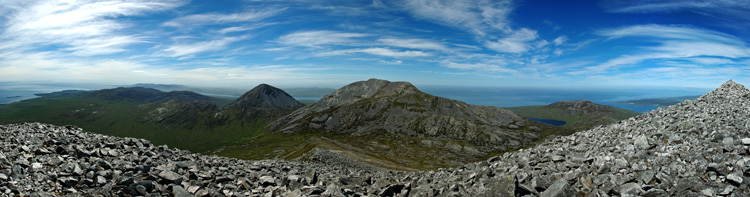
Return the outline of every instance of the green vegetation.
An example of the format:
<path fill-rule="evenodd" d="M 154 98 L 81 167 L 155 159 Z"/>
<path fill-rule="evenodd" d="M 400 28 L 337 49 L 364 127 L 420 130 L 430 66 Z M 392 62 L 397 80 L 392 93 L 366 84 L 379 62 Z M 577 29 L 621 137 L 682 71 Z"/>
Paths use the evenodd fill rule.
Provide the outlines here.
<path fill-rule="evenodd" d="M 225 146 L 243 143 L 260 135 L 264 132 L 263 128 L 270 120 L 266 119 L 246 120 L 239 120 L 233 116 L 221 121 L 214 120 L 210 114 L 198 115 L 189 120 L 174 122 L 157 122 L 146 120 L 150 113 L 160 106 L 160 102 L 149 102 L 132 99 L 126 99 L 114 101 L 91 96 L 87 92 L 68 95 L 56 96 L 46 96 L 0 106 L 0 124 L 27 122 L 41 122 L 59 125 L 75 125 L 87 131 L 115 136 L 143 138 L 149 140 L 155 144 L 163 144 L 196 152 L 208 152 Z M 225 99 L 214 99 L 212 103 L 227 103 Z"/>

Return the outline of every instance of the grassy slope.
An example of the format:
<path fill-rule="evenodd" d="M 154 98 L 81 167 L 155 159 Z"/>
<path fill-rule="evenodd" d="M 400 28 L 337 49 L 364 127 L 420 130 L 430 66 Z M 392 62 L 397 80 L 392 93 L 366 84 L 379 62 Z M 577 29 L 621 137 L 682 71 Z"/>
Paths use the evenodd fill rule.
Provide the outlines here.
<path fill-rule="evenodd" d="M 599 117 L 586 117 L 580 114 L 572 115 L 567 112 L 567 110 L 556 108 L 550 108 L 543 105 L 532 106 L 510 107 L 504 108 L 526 117 L 557 120 L 566 122 L 566 124 L 561 127 L 567 127 L 574 130 L 583 130 L 598 125 L 608 124 L 618 120 L 626 119 L 637 115 L 640 113 L 620 108 L 614 108 L 614 114 L 605 114 L 606 118 L 599 115 Z"/>
<path fill-rule="evenodd" d="M 154 106 L 130 100 L 120 101 L 109 101 L 101 99 L 74 95 L 67 95 L 58 97 L 42 97 L 0 106 L 0 124 L 24 122 L 41 122 L 59 125 L 75 125 L 91 132 L 117 136 L 142 138 L 147 139 L 156 144 L 166 144 L 170 146 L 197 152 L 205 152 L 229 145 L 239 144 L 258 136 L 263 132 L 262 127 L 270 120 L 259 120 L 254 122 L 228 121 L 224 124 L 213 127 L 209 127 L 204 124 L 198 124 L 192 128 L 185 128 L 178 125 L 161 125 L 156 123 L 142 121 L 149 111 L 153 110 Z M 222 103 L 227 101 L 218 99 L 214 102 Z M 207 120 L 198 120 L 199 123 Z"/>

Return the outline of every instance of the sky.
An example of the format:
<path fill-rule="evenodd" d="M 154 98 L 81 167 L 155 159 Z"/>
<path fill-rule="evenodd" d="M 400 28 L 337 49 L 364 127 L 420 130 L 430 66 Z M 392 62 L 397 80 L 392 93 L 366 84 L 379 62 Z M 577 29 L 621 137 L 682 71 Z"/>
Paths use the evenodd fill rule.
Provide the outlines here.
<path fill-rule="evenodd" d="M 468 0 L 447 1 L 409 0 L 298 0 L 191 1 L 173 0 L 86 1 L 81 0 L 49 1 L 0 0 L 0 82 L 29 83 L 129 84 L 142 83 L 178 84 L 208 87 L 250 87 L 262 83 L 283 87 L 339 87 L 352 82 L 376 78 L 425 85 L 502 87 L 609 88 L 659 87 L 714 88 L 730 79 L 750 86 L 750 55 L 750 1 L 740 0 L 606 0 L 602 1 Z"/>

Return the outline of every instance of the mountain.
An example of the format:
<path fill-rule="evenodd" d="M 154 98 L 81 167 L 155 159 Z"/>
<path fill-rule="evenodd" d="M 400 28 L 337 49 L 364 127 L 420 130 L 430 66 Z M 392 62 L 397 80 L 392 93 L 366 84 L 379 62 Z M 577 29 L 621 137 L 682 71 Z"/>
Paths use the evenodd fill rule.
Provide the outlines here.
<path fill-rule="evenodd" d="M 273 118 L 285 115 L 292 111 L 304 106 L 304 105 L 282 90 L 267 84 L 260 84 L 243 95 L 231 103 L 224 107 L 224 109 L 236 111 L 246 118 L 255 118 L 262 117 Z"/>
<path fill-rule="evenodd" d="M 290 159 L 301 157 L 317 147 L 377 166 L 398 169 L 428 169 L 458 165 L 471 161 L 481 160 L 506 151 L 531 145 L 535 142 L 551 134 L 567 134 L 571 131 L 535 122 L 517 115 L 510 111 L 495 107 L 470 105 L 462 102 L 434 96 L 422 92 L 408 82 L 392 82 L 375 79 L 356 82 L 343 87 L 324 97 L 317 102 L 301 108 L 271 123 L 268 128 L 271 133 L 246 145 L 226 149 L 218 153 L 243 158 L 271 158 L 276 157 Z"/>
<path fill-rule="evenodd" d="M 609 124 L 638 115 L 639 113 L 632 111 L 615 107 L 597 104 L 586 100 L 577 100 L 575 101 L 560 101 L 544 106 L 533 106 L 511 107 L 505 108 L 525 117 L 552 120 L 564 121 L 566 123 L 561 126 L 567 128 L 578 131 L 589 129 L 599 125 L 605 125 Z"/>
<path fill-rule="evenodd" d="M 690 100 L 698 98 L 700 96 L 684 96 L 680 97 L 675 97 L 653 98 L 649 99 L 629 100 L 616 102 L 615 104 L 627 104 L 645 106 L 664 107 L 668 106 L 673 105 L 686 100 Z"/>
<path fill-rule="evenodd" d="M 266 124 L 275 119 L 302 106 L 283 91 L 263 83 L 236 100 L 229 101 L 225 98 L 215 98 L 188 91 L 178 91 L 164 92 L 150 88 L 137 87 L 105 89 L 96 91 L 76 92 L 69 91 L 46 94 L 41 97 L 11 104 L 0 106 L 0 123 L 41 122 L 63 125 L 75 125 L 93 132 L 111 135 L 144 138 L 158 144 L 164 144 L 197 152 L 209 152 L 228 145 L 241 143 L 261 135 Z M 219 103 L 232 103 L 220 108 Z"/>
<path fill-rule="evenodd" d="M 112 89 L 107 89 L 91 92 L 91 95 L 97 97 L 107 100 L 119 101 L 130 100 L 148 102 L 156 102 L 169 100 L 190 101 L 212 101 L 214 98 L 188 91 L 179 91 L 163 92 L 159 90 L 151 88 L 134 87 L 130 88 L 119 87 Z"/>

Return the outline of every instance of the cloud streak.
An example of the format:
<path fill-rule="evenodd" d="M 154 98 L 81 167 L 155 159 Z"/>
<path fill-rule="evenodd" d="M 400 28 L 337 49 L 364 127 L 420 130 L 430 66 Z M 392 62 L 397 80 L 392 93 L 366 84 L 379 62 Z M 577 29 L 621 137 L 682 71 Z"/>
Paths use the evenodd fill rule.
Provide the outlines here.
<path fill-rule="evenodd" d="M 285 9 L 270 9 L 268 10 L 252 12 L 235 13 L 231 14 L 213 13 L 199 14 L 189 15 L 181 17 L 168 21 L 163 24 L 165 26 L 178 27 L 182 27 L 186 26 L 193 27 L 214 24 L 223 24 L 230 23 L 247 22 L 258 21 L 275 15 L 284 10 Z"/>
<path fill-rule="evenodd" d="M 357 42 L 354 40 L 357 38 L 367 37 L 372 36 L 368 34 L 356 33 L 349 33 L 333 31 L 322 30 L 320 31 L 304 31 L 296 32 L 281 36 L 277 41 L 278 43 L 291 46 L 298 46 L 316 48 L 321 48 L 326 45 L 350 45 Z"/>
<path fill-rule="evenodd" d="M 603 30 L 598 32 L 599 35 L 606 36 L 609 40 L 618 39 L 626 39 L 634 37 L 644 39 L 654 43 L 653 46 L 642 47 L 638 49 L 636 53 L 623 55 L 594 66 L 587 67 L 582 70 L 567 72 L 574 75 L 605 73 L 622 66 L 633 65 L 649 60 L 682 60 L 683 58 L 706 57 L 739 58 L 745 58 L 750 57 L 750 49 L 744 41 L 736 37 L 722 33 L 704 29 L 675 26 L 653 25 L 637 25 L 620 28 Z"/>
<path fill-rule="evenodd" d="M 182 57 L 191 56 L 200 53 L 211 51 L 215 51 L 227 48 L 228 45 L 235 42 L 248 38 L 245 36 L 241 37 L 227 37 L 215 40 L 206 41 L 187 44 L 181 44 L 173 45 L 163 50 L 167 57 Z"/>
<path fill-rule="evenodd" d="M 10 7 L 8 20 L 5 24 L 5 29 L 2 34 L 4 48 L 9 48 L 31 50 L 37 48 L 41 48 L 62 46 L 64 51 L 69 51 L 76 55 L 100 55 L 116 53 L 126 51 L 125 47 L 135 43 L 145 42 L 144 37 L 136 34 L 127 34 L 122 32 L 133 25 L 121 20 L 114 20 L 118 17 L 136 16 L 155 11 L 171 9 L 179 6 L 185 3 L 180 1 L 131 1 L 127 2 L 115 1 L 101 1 L 97 2 L 79 1 L 35 1 L 29 4 L 16 7 Z"/>
<path fill-rule="evenodd" d="M 432 56 L 432 54 L 420 51 L 399 51 L 391 49 L 385 48 L 367 48 L 363 49 L 353 49 L 332 51 L 328 52 L 318 53 L 316 56 L 322 57 L 327 56 L 336 56 L 347 55 L 355 53 L 362 53 L 379 56 L 398 58 L 421 57 L 425 57 Z"/>

